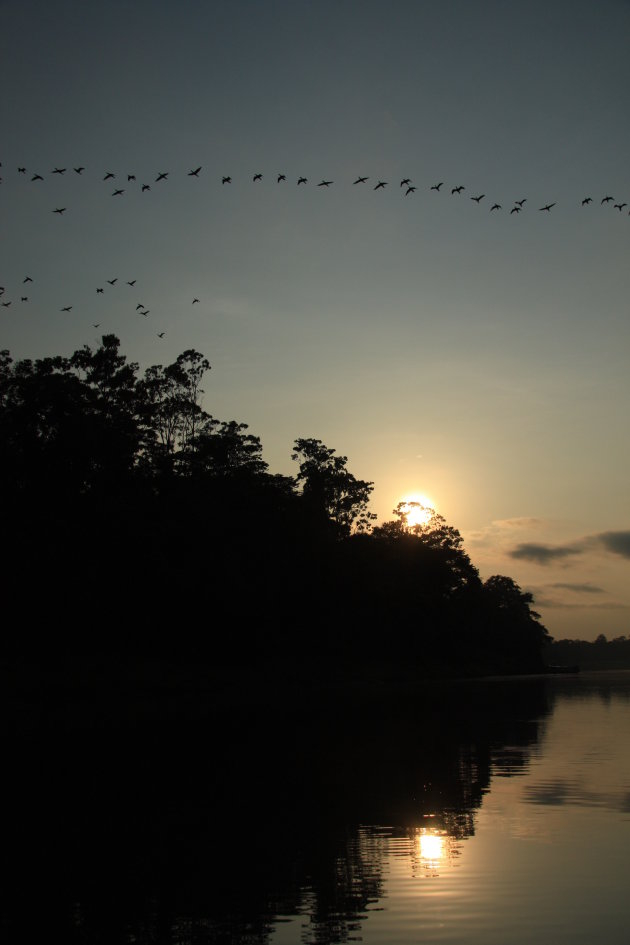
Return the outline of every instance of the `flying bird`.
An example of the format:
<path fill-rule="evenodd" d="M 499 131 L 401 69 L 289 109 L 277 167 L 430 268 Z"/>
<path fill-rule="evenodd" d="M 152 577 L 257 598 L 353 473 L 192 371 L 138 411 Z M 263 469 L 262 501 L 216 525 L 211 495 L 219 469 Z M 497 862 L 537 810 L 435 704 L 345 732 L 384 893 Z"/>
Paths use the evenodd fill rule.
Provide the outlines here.
<path fill-rule="evenodd" d="M 113 286 L 118 280 L 118 277 L 115 277 L 115 278 L 111 280 L 107 280 L 109 284 Z"/>
<path fill-rule="evenodd" d="M 307 178 L 303 177 L 300 177 L 297 182 L 298 185 L 307 183 Z"/>
<path fill-rule="evenodd" d="M 522 208 L 524 203 L 527 201 L 527 198 L 523 198 L 523 199 L 519 201 L 515 201 L 515 205 L 517 205 Z"/>
<path fill-rule="evenodd" d="M 188 172 L 188 176 L 193 176 L 198 177 L 199 173 L 202 168 L 200 165 L 199 167 L 193 170 L 192 169 Z"/>
<path fill-rule="evenodd" d="M 28 297 L 21 297 L 21 302 L 26 302 L 28 301 Z"/>
<path fill-rule="evenodd" d="M 159 338 L 163 338 L 165 334 L 165 332 L 160 332 L 162 333 L 158 333 L 157 335 Z"/>
<path fill-rule="evenodd" d="M 401 180 L 400 185 L 400 187 L 405 186 L 409 186 L 411 183 L 411 179 L 406 178 L 406 179 Z"/>
<path fill-rule="evenodd" d="M 124 194 L 124 189 L 116 189 L 112 194 L 112 196 L 120 195 Z"/>
<path fill-rule="evenodd" d="M 115 174 L 111 172 L 107 172 L 102 181 L 106 181 L 110 179 L 115 179 Z"/>
<path fill-rule="evenodd" d="M 352 183 L 355 185 L 357 184 L 366 182 L 369 178 L 370 177 L 359 177 Z"/>
<path fill-rule="evenodd" d="M 150 186 L 151 185 L 145 184 L 142 187 L 142 192 L 148 191 L 151 189 Z"/>
<path fill-rule="evenodd" d="M 100 323 L 95 323 L 97 324 L 93 324 L 93 326 L 95 329 L 99 327 L 100 327 Z"/>
<path fill-rule="evenodd" d="M 539 211 L 545 211 L 550 212 L 551 208 L 555 206 L 555 202 L 550 204 L 549 204 L 539 208 Z"/>
<path fill-rule="evenodd" d="M 31 183 L 32 182 L 39 180 L 43 180 L 44 178 L 40 175 L 36 173 L 35 173 L 31 179 Z"/>
<path fill-rule="evenodd" d="M 491 208 L 491 212 L 502 208 L 498 203 L 495 203 Z"/>
<path fill-rule="evenodd" d="M 65 208 L 57 208 L 52 211 L 54 213 L 60 214 L 60 215 L 64 213 L 67 208 L 63 207 Z"/>
<path fill-rule="evenodd" d="M 160 172 L 156 178 L 156 182 L 167 179 L 169 172 Z"/>
<path fill-rule="evenodd" d="M 71 311 L 72 307 L 73 306 L 67 306 L 61 309 L 62 312 L 67 312 Z"/>
<path fill-rule="evenodd" d="M 589 204 L 591 201 L 592 203 L 592 198 L 588 197 L 582 200 L 582 206 Z"/>
<path fill-rule="evenodd" d="M 23 174 L 26 173 L 26 168 L 24 167 L 18 167 L 18 172 Z"/>
<path fill-rule="evenodd" d="M 232 182 L 232 178 L 229 176 L 225 176 L 223 177 L 222 178 L 222 184 L 230 183 Z"/>
<path fill-rule="evenodd" d="M 63 175 L 66 171 L 66 168 L 55 168 L 51 173 Z"/>
<path fill-rule="evenodd" d="M 286 181 L 286 175 L 284 174 L 279 174 L 277 180 L 278 183 L 282 181 Z"/>
<path fill-rule="evenodd" d="M 462 185 L 458 185 L 460 186 L 455 187 L 451 190 L 451 194 L 456 194 L 454 193 L 460 194 L 463 189 L 465 189 L 466 188 Z"/>
<path fill-rule="evenodd" d="M 32 282 L 34 280 L 29 276 L 27 275 L 23 280 L 23 284 L 28 282 Z"/>
<path fill-rule="evenodd" d="M 610 196 L 606 196 L 601 200 L 601 204 L 607 203 L 613 200 L 614 198 Z"/>
<path fill-rule="evenodd" d="M 416 191 L 417 187 L 415 186 L 410 186 L 406 191 L 406 196 Z"/>
<path fill-rule="evenodd" d="M 477 197 L 473 196 L 470 199 L 478 203 L 485 197 L 485 194 L 481 194 L 483 195 L 475 196 Z"/>
<path fill-rule="evenodd" d="M 444 182 L 440 182 L 440 183 L 431 186 L 430 189 L 432 190 L 439 191 Z"/>
<path fill-rule="evenodd" d="M 510 214 L 514 213 L 518 213 L 521 212 L 522 208 L 521 206 L 515 206 L 510 210 Z"/>
<path fill-rule="evenodd" d="M 327 187 L 335 182 L 333 181 L 329 181 L 323 180 L 316 186 L 320 187 L 323 186 Z"/>
<path fill-rule="evenodd" d="M 96 288 L 97 295 L 98 294 L 102 294 L 104 291 L 104 289 L 102 288 Z"/>
<path fill-rule="evenodd" d="M 77 174 L 81 175 L 83 171 L 86 168 L 82 167 L 76 167 L 78 168 L 74 168 L 74 170 Z"/>
<path fill-rule="evenodd" d="M 5 307 L 9 307 L 11 305 L 11 301 L 6 301 L 8 302 L 4 302 L 1 304 Z"/>
<path fill-rule="evenodd" d="M 132 281 L 127 281 L 127 284 L 132 287 L 134 286 L 137 280 L 135 279 Z"/>
<path fill-rule="evenodd" d="M 149 314 L 150 310 L 146 309 L 146 310 L 141 312 L 142 315 L 146 317 Z"/>
<path fill-rule="evenodd" d="M 138 303 L 136 307 L 136 311 L 139 309 L 145 308 L 145 307 L 142 303 Z"/>
<path fill-rule="evenodd" d="M 253 176 L 253 182 L 262 180 L 263 175 L 260 173 L 258 173 Z"/>
<path fill-rule="evenodd" d="M 622 209 L 628 204 L 625 202 L 618 204 L 614 204 L 614 207 L 618 209 L 621 213 Z"/>
<path fill-rule="evenodd" d="M 194 298 L 192 301 L 192 304 L 199 303 L 199 299 L 198 298 Z"/>
<path fill-rule="evenodd" d="M 373 188 L 374 190 L 378 189 L 383 188 L 386 186 L 388 182 L 383 181 L 379 181 L 375 187 Z"/>

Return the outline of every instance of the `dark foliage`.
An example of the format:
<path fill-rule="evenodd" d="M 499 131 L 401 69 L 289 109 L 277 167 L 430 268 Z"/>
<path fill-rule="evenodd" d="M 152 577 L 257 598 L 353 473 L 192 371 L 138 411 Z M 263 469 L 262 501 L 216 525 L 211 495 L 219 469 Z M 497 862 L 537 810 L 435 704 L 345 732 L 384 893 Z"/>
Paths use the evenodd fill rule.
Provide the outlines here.
<path fill-rule="evenodd" d="M 143 374 L 119 352 L 119 339 L 106 334 L 97 350 L 85 347 L 71 356 L 13 363 L 6 351 L 0 357 L 0 484 L 2 488 L 4 607 L 10 617 L 2 644 L 5 658 L 46 661 L 53 665 L 133 665 L 148 660 L 230 667 L 267 666 L 319 677 L 523 671 L 541 669 L 541 647 L 549 636 L 530 606 L 533 599 L 508 577 L 496 576 L 482 584 L 457 531 L 436 514 L 423 526 L 409 527 L 400 508 L 396 520 L 375 528 L 368 507 L 373 483 L 355 478 L 347 469 L 347 459 L 315 439 L 296 439 L 292 458 L 299 464 L 296 478 L 270 474 L 259 441 L 241 422 L 216 420 L 202 408 L 202 379 L 211 366 L 198 351 L 184 351 L 173 364 L 151 366 Z"/>

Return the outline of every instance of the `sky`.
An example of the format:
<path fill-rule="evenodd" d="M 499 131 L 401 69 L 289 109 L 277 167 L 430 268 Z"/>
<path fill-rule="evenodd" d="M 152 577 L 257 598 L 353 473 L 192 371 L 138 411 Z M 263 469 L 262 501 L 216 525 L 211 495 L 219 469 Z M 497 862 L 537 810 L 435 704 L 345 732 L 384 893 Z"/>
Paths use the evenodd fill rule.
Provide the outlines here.
<path fill-rule="evenodd" d="M 506 573 L 534 595 L 544 623 L 555 638 L 630 635 L 629 353 L 630 227 L 630 202 L 630 3 L 625 0 L 489 0 L 277 0 L 108 0 L 0 0 L 0 194 L 1 284 L 0 343 L 15 359 L 69 353 L 114 332 L 124 353 L 144 369 L 194 347 L 210 360 L 203 407 L 218 419 L 243 421 L 260 438 L 270 471 L 293 474 L 292 444 L 297 437 L 316 437 L 348 458 L 349 471 L 374 483 L 372 508 L 384 522 L 403 498 L 421 496 L 460 531 L 482 578 Z"/>

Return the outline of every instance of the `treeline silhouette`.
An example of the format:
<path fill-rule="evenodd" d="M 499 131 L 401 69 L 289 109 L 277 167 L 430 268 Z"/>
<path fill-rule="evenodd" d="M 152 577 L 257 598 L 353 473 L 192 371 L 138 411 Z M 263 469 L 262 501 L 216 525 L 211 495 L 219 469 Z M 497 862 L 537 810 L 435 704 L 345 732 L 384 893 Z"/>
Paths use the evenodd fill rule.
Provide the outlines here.
<path fill-rule="evenodd" d="M 588 641 L 576 639 L 553 640 L 548 642 L 543 651 L 545 660 L 548 664 L 571 665 L 579 666 L 583 670 L 630 669 L 630 638 L 624 635 L 608 640 L 604 634 L 599 634 L 595 641 Z"/>
<path fill-rule="evenodd" d="M 405 505 L 398 506 L 395 519 L 378 526 L 368 508 L 373 484 L 349 473 L 346 458 L 316 439 L 297 439 L 294 445 L 295 477 L 270 473 L 259 441 L 242 422 L 217 420 L 203 409 L 201 384 L 210 364 L 198 351 L 186 350 L 170 365 L 153 365 L 143 373 L 121 353 L 115 335 L 104 335 L 98 348 L 83 347 L 71 355 L 13 362 L 6 350 L 0 354 L 0 472 L 3 502 L 6 631 L 2 643 L 5 657 L 56 666 L 133 666 L 152 661 L 173 667 L 186 664 L 259 674 L 262 685 L 270 677 L 317 680 L 539 670 L 543 667 L 541 651 L 549 635 L 530 605 L 533 599 L 510 578 L 499 574 L 482 583 L 458 531 L 433 512 L 426 524 L 409 527 Z"/>

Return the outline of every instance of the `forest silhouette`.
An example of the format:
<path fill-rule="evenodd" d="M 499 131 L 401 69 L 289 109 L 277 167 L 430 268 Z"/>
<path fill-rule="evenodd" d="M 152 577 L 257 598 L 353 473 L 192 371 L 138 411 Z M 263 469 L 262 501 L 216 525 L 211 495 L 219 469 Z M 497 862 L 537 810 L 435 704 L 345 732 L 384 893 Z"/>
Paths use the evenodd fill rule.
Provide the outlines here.
<path fill-rule="evenodd" d="M 219 670 L 315 680 L 397 678 L 539 671 L 549 635 L 531 605 L 533 599 L 508 576 L 496 575 L 483 582 L 464 548 L 461 534 L 434 511 L 425 525 L 408 525 L 408 507 L 399 505 L 393 520 L 377 526 L 368 506 L 373 484 L 350 473 L 346 458 L 315 438 L 297 438 L 292 455 L 297 470 L 294 477 L 269 472 L 260 441 L 242 422 L 217 420 L 202 407 L 202 382 L 211 365 L 198 351 L 186 350 L 171 364 L 141 370 L 121 353 L 118 337 L 106 334 L 96 349 L 85 346 L 71 355 L 13 362 L 7 350 L 0 354 L 0 438 L 4 528 L 5 612 L 13 616 L 3 640 L 4 657 L 56 666 L 134 666 L 150 660 L 172 667 L 193 664 Z"/>

